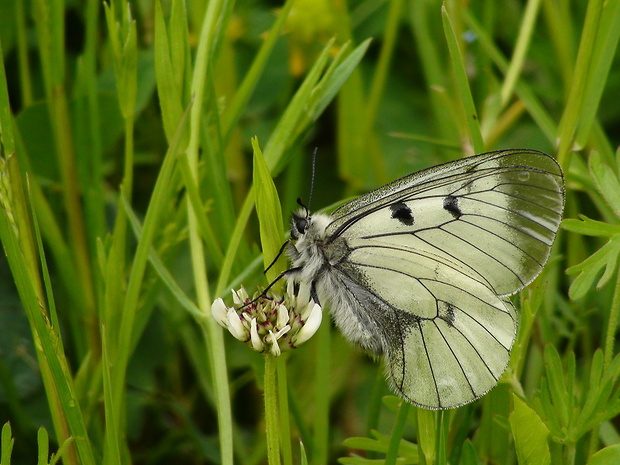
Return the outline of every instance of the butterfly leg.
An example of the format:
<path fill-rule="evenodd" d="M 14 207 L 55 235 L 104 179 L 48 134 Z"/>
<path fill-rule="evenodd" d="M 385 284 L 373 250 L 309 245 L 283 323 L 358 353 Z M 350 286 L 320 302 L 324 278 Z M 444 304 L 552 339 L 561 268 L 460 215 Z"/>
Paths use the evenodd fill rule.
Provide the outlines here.
<path fill-rule="evenodd" d="M 316 288 L 316 281 L 312 281 L 310 289 L 310 293 L 311 297 L 314 301 L 316 304 L 321 305 Z"/>
<path fill-rule="evenodd" d="M 276 256 L 269 265 L 264 271 L 264 274 L 268 272 L 271 268 L 277 261 L 283 253 L 287 247 L 288 246 L 292 245 L 290 239 L 287 239 L 282 245 L 279 250 L 279 251 Z"/>
<path fill-rule="evenodd" d="M 262 298 L 266 298 L 268 292 L 279 280 L 288 275 L 301 271 L 303 267 L 296 267 L 284 271 L 279 274 L 273 281 L 269 283 L 265 289 L 254 299 L 239 308 L 243 308 L 254 303 Z"/>

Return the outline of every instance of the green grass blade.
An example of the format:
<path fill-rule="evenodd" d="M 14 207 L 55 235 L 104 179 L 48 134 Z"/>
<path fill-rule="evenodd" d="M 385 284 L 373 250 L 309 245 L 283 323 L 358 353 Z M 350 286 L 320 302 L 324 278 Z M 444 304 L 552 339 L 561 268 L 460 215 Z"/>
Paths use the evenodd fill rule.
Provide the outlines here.
<path fill-rule="evenodd" d="M 310 117 L 310 121 L 313 122 L 321 115 L 359 64 L 366 52 L 372 40 L 368 39 L 354 49 L 350 54 L 346 55 L 347 45 L 343 46 L 324 75 L 313 96 L 315 100 Z"/>
<path fill-rule="evenodd" d="M 209 218 L 205 213 L 205 208 L 203 205 L 198 187 L 194 181 L 189 165 L 186 152 L 179 155 L 178 162 L 182 172 L 184 185 L 186 186 L 189 200 L 193 208 L 197 222 L 198 229 L 204 239 L 207 249 L 215 266 L 219 266 L 224 257 L 215 231 L 211 224 Z"/>
<path fill-rule="evenodd" d="M 569 153 L 572 149 L 584 105 L 584 99 L 589 93 L 587 88 L 589 71 L 593 66 L 594 45 L 598 29 L 600 25 L 602 11 L 604 2 L 600 0 L 589 1 L 577 59 L 575 63 L 573 78 L 564 111 L 558 129 L 557 139 L 559 143 L 558 159 L 562 166 L 566 164 Z"/>
<path fill-rule="evenodd" d="M 418 444 L 420 453 L 424 456 L 426 463 L 435 463 L 438 437 L 437 420 L 437 412 L 416 407 L 418 432 Z"/>
<path fill-rule="evenodd" d="M 528 0 L 526 9 L 518 36 L 514 52 L 503 83 L 501 91 L 501 102 L 502 106 L 506 106 L 513 93 L 514 88 L 521 72 L 535 25 L 541 2 L 541 0 Z"/>
<path fill-rule="evenodd" d="M 555 145 L 556 139 L 557 126 L 547 111 L 533 91 L 525 82 L 519 81 L 515 87 L 516 93 L 526 106 L 529 113 L 536 122 L 537 126 L 545 135 L 550 142 Z M 495 64 L 505 73 L 508 69 L 508 62 L 499 49 L 480 24 L 468 10 L 463 11 L 464 18 L 468 26 L 472 28 L 485 52 L 489 55 Z"/>
<path fill-rule="evenodd" d="M 262 74 L 284 25 L 295 0 L 287 0 L 283 7 L 278 14 L 278 18 L 270 30 L 266 39 L 256 55 L 249 70 L 246 74 L 230 105 L 226 110 L 222 118 L 222 140 L 228 141 L 233 129 L 238 122 L 243 110 L 246 106 Z"/>
<path fill-rule="evenodd" d="M 484 151 L 484 140 L 483 142 L 478 116 L 469 85 L 461 51 L 459 47 L 457 38 L 447 11 L 444 5 L 442 7 L 442 16 L 445 34 L 451 59 L 452 68 L 455 78 L 459 97 L 464 109 L 465 126 L 468 130 L 468 136 L 472 145 L 473 153 L 480 153 Z"/>
<path fill-rule="evenodd" d="M 196 318 L 201 318 L 204 316 L 194 302 L 189 298 L 176 281 L 170 272 L 166 267 L 155 250 L 152 247 L 149 253 L 149 261 L 162 281 L 181 306 L 187 310 Z M 142 236 L 143 228 L 125 196 L 122 196 L 122 203 L 131 225 L 135 236 L 138 242 Z"/>
<path fill-rule="evenodd" d="M 283 164 L 281 160 L 285 152 L 291 145 L 300 131 L 300 122 L 307 110 L 305 105 L 309 101 L 312 92 L 318 82 L 327 64 L 334 39 L 332 39 L 326 45 L 310 70 L 281 117 L 276 127 L 273 131 L 263 151 L 267 165 L 274 176 L 278 174 L 281 169 Z"/>
<path fill-rule="evenodd" d="M 575 138 L 578 146 L 585 146 L 590 135 L 607 81 L 610 77 L 610 72 L 614 57 L 616 53 L 620 36 L 620 4 L 616 2 L 605 2 L 602 7 L 600 21 L 596 31 L 597 36 L 594 40 L 592 54 L 592 66 L 588 69 L 586 93 L 583 98 L 583 107 L 580 113 L 581 122 Z"/>

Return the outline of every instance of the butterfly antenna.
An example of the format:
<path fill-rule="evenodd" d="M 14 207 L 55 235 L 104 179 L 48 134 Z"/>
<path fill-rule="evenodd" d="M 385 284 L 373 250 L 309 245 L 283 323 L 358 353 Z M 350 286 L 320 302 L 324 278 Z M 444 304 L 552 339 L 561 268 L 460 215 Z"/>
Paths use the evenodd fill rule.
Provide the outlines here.
<path fill-rule="evenodd" d="M 309 195 L 308 206 L 308 211 L 312 205 L 313 195 L 315 183 L 316 163 L 317 155 L 318 151 L 318 147 L 315 147 L 312 158 L 311 179 L 310 191 Z"/>
<path fill-rule="evenodd" d="M 300 197 L 298 197 L 296 201 L 297 201 L 297 204 L 305 210 L 306 214 L 306 218 L 308 218 L 310 213 L 310 212 L 309 208 L 305 205 Z"/>

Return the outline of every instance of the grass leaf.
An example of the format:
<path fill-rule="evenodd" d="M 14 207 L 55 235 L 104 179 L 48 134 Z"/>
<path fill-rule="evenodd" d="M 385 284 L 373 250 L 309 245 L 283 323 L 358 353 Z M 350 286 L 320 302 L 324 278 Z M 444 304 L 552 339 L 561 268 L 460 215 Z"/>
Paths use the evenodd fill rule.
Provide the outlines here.
<path fill-rule="evenodd" d="M 469 85 L 462 52 L 459 47 L 458 42 L 450 17 L 446 8 L 442 5 L 442 16 L 445 35 L 451 59 L 452 69 L 455 77 L 459 98 L 463 105 L 465 124 L 468 130 L 468 136 L 474 153 L 480 153 L 484 151 L 484 145 L 478 116 Z"/>

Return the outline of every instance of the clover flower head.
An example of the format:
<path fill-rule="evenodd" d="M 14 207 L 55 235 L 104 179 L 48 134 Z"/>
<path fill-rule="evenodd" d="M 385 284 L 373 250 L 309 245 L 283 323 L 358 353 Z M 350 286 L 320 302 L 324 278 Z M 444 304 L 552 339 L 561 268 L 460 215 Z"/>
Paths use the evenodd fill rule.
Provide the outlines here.
<path fill-rule="evenodd" d="M 228 307 L 221 298 L 216 299 L 212 305 L 211 312 L 214 319 L 237 339 L 248 344 L 255 351 L 268 353 L 274 356 L 280 355 L 282 351 L 293 349 L 309 339 L 317 331 L 322 319 L 322 307 L 311 298 L 308 286 L 296 286 L 289 282 L 284 297 L 271 293 L 256 292 L 251 300 L 244 287 L 232 292 L 234 307 Z"/>

